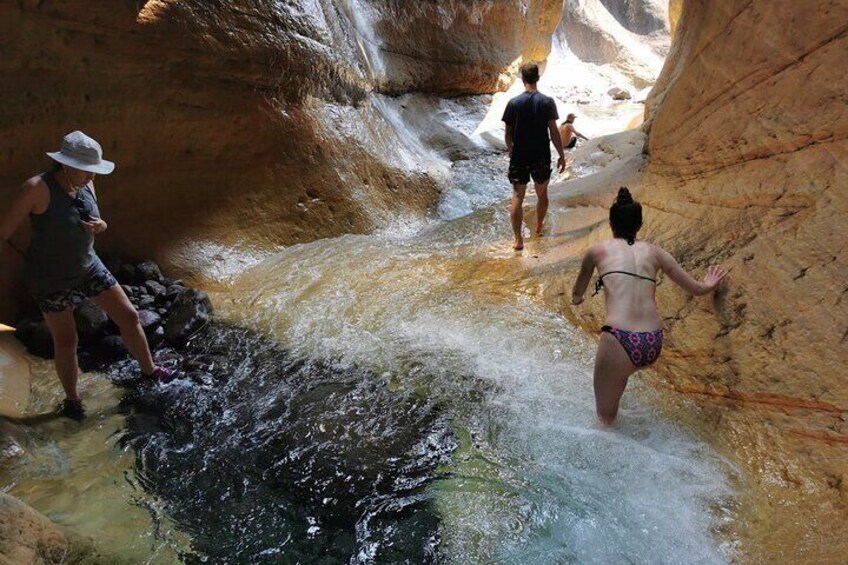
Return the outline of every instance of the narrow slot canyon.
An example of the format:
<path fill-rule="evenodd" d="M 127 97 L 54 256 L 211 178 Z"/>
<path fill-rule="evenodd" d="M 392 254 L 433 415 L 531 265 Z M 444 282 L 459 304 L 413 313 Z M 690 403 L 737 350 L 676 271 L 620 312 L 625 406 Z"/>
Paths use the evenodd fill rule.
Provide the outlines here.
<path fill-rule="evenodd" d="M 15 339 L 25 325 L 47 331 L 30 296 L 22 253 L 30 243 L 28 224 L 14 233 L 0 258 L 0 563 L 842 563 L 848 553 L 848 389 L 840 373 L 848 364 L 848 255 L 844 249 L 848 150 L 848 1 L 724 0 L 305 0 L 50 2 L 0 2 L 0 156 L 0 215 L 5 214 L 23 181 L 48 168 L 64 134 L 80 129 L 98 140 L 116 172 L 97 178 L 97 202 L 109 225 L 95 246 L 136 306 L 159 331 L 153 358 L 182 376 L 168 383 L 136 387 L 139 365 L 125 354 L 98 364 L 86 356 L 79 386 L 88 414 L 81 423 L 54 416 L 63 395 L 52 361 Z M 660 361 L 631 377 L 616 426 L 606 430 L 597 424 L 591 377 L 598 333 L 606 318 L 601 295 L 574 307 L 570 294 L 587 247 L 610 237 L 609 208 L 620 186 L 628 186 L 646 215 L 639 237 L 667 249 L 695 277 L 719 263 L 731 273 L 716 293 L 693 298 L 661 275 L 655 292 L 666 337 Z M 501 118 L 509 100 L 524 91 L 518 68 L 528 60 L 541 63 L 540 91 L 554 98 L 560 121 L 572 112 L 585 139 L 566 151 L 567 168 L 552 177 L 546 236 L 528 238 L 523 252 L 511 249 L 509 163 Z M 184 290 L 208 303 L 211 314 L 176 339 L 165 303 Z M 532 233 L 536 195 L 529 189 L 524 218 Z M 144 282 L 152 259 L 158 283 Z"/>

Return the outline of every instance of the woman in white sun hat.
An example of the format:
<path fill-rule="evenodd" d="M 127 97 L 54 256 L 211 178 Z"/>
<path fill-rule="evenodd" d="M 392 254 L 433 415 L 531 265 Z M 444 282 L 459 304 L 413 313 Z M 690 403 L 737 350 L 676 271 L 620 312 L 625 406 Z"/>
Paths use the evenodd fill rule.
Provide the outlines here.
<path fill-rule="evenodd" d="M 32 239 L 26 254 L 26 271 L 28 280 L 53 339 L 56 371 L 67 396 L 61 407 L 64 415 L 79 420 L 84 417 L 84 410 L 78 392 L 77 335 L 73 309 L 89 298 L 118 325 L 124 344 L 139 363 L 144 377 L 152 379 L 161 379 L 169 376 L 167 371 L 154 365 L 147 341 L 136 311 L 120 286 L 95 253 L 93 246 L 94 236 L 107 230 L 107 223 L 101 218 L 93 182 L 96 174 L 109 174 L 114 170 L 115 164 L 103 159 L 101 147 L 95 140 L 78 130 L 65 136 L 60 151 L 46 154 L 56 162 L 55 168 L 27 180 L 0 224 L 0 240 L 4 249 L 10 237 L 28 216 L 32 226 Z"/>

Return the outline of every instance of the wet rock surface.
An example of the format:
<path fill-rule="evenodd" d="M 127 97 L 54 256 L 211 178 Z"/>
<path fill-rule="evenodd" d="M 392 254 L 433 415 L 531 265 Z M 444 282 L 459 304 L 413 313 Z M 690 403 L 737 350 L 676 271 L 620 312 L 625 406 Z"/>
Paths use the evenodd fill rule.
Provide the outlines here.
<path fill-rule="evenodd" d="M 103 565 L 121 563 L 121 561 L 101 555 L 94 549 L 90 541 L 66 532 L 47 518 L 16 498 L 0 492 L 0 563 L 11 565 L 43 565 L 76 564 Z"/>
<path fill-rule="evenodd" d="M 166 279 L 155 262 L 149 260 L 136 264 L 122 264 L 115 269 L 118 281 L 139 315 L 139 320 L 152 350 L 164 345 L 181 346 L 193 334 L 207 325 L 212 318 L 213 306 L 207 294 L 184 286 L 181 281 Z M 75 309 L 74 314 L 79 340 L 79 360 L 82 370 L 96 370 L 125 357 L 127 353 L 116 325 L 110 321 L 104 312 L 90 301 L 86 301 Z M 27 348 L 30 353 L 45 358 L 53 358 L 53 344 L 48 328 L 40 313 L 33 313 L 18 322 L 15 335 Z"/>
<path fill-rule="evenodd" d="M 167 512 L 180 528 L 191 534 L 195 554 L 186 556 L 186 562 L 243 562 L 258 563 L 301 562 L 435 562 L 440 560 L 438 519 L 424 490 L 455 447 L 445 413 L 437 402 L 403 390 L 393 390 L 385 376 L 291 357 L 286 351 L 246 330 L 212 323 L 194 336 L 179 350 L 162 348 L 156 360 L 179 374 L 173 382 L 132 388 L 120 405 L 127 414 L 127 426 L 120 442 L 136 451 L 136 468 L 139 484 L 165 502 Z M 115 384 L 133 387 L 140 384 L 129 360 L 112 366 L 108 371 Z"/>

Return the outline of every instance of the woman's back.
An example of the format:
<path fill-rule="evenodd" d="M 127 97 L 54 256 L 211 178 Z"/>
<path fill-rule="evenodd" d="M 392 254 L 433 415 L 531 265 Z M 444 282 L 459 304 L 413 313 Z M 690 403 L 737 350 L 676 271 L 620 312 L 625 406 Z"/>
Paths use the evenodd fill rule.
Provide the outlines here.
<path fill-rule="evenodd" d="M 614 238 L 596 244 L 593 248 L 598 273 L 602 280 L 606 298 L 606 323 L 612 326 L 631 331 L 650 331 L 660 329 L 662 324 L 657 309 L 655 294 L 657 272 L 660 268 L 655 246 L 645 242 L 638 241 L 631 245 L 621 238 Z"/>

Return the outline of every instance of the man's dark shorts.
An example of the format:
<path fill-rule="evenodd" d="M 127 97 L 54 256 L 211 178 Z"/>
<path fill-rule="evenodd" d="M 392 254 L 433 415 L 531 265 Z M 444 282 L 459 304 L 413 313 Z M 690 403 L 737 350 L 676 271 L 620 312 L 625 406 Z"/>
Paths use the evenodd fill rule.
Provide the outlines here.
<path fill-rule="evenodd" d="M 511 162 L 508 173 L 508 178 L 512 184 L 528 184 L 531 176 L 535 184 L 541 184 L 550 180 L 552 171 L 550 160 L 546 160 L 529 165 L 517 164 Z"/>
<path fill-rule="evenodd" d="M 98 295 L 114 286 L 117 282 L 113 275 L 105 268 L 101 266 L 91 271 L 79 284 L 71 288 L 51 293 L 35 293 L 35 299 L 38 306 L 43 313 L 57 313 L 63 311 L 69 307 L 76 307 L 87 299 Z"/>

